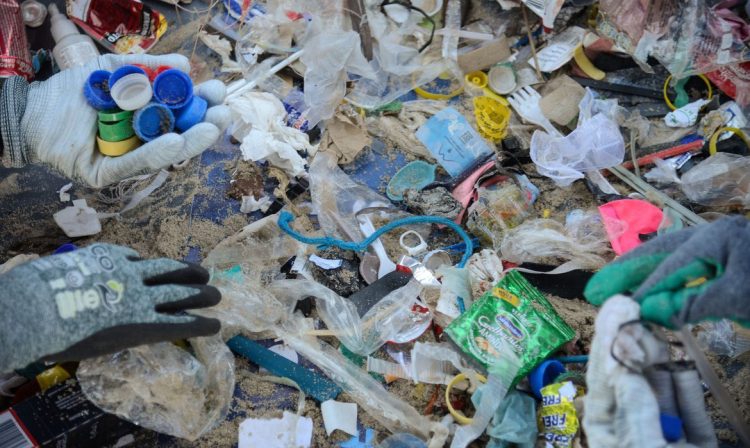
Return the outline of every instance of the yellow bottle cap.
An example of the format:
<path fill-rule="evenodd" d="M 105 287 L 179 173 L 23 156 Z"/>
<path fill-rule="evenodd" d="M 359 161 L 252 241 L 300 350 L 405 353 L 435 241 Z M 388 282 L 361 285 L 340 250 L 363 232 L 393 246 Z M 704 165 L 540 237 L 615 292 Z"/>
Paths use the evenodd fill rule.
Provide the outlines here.
<path fill-rule="evenodd" d="M 132 150 L 138 147 L 141 143 L 141 142 L 136 135 L 128 139 L 117 142 L 110 142 L 102 140 L 98 135 L 97 137 L 97 143 L 99 150 L 103 155 L 115 157 L 123 155 Z"/>

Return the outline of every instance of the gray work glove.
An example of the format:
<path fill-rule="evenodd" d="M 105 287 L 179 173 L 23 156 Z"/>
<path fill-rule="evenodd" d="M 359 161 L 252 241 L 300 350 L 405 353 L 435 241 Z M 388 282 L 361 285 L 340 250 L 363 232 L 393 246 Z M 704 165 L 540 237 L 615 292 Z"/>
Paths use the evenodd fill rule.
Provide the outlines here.
<path fill-rule="evenodd" d="M 597 272 L 588 283 L 584 293 L 588 301 L 595 305 L 599 305 L 616 294 L 633 293 L 633 298 L 641 304 L 641 316 L 645 319 L 669 327 L 682 322 L 692 323 L 708 319 L 728 318 L 750 327 L 750 222 L 741 216 L 734 216 L 660 236 L 638 247 Z"/>
<path fill-rule="evenodd" d="M 114 352 L 130 347 L 162 341 L 171 341 L 190 337 L 211 335 L 219 331 L 220 324 L 218 320 L 182 314 L 186 310 L 216 305 L 220 300 L 220 292 L 208 284 L 209 273 L 201 267 L 167 259 L 141 260 L 136 252 L 128 248 L 106 244 L 97 244 L 71 252 L 42 258 L 17 266 L 0 277 L 0 372 L 21 368 L 36 360 L 53 361 L 73 361 Z"/>
<path fill-rule="evenodd" d="M 32 83 L 28 88 L 26 107 L 20 123 L 22 148 L 5 148 L 6 152 L 13 151 L 17 153 L 4 155 L 7 164 L 10 158 L 14 167 L 21 166 L 26 163 L 42 163 L 52 166 L 66 176 L 96 187 L 102 187 L 135 175 L 158 170 L 194 157 L 216 143 L 231 119 L 229 109 L 222 104 L 226 95 L 226 87 L 221 81 L 213 80 L 197 86 L 194 93 L 206 99 L 210 107 L 207 111 L 205 121 L 194 126 L 182 134 L 170 133 L 157 138 L 122 156 L 116 157 L 103 156 L 96 148 L 97 111 L 87 103 L 83 91 L 83 87 L 91 72 L 101 69 L 112 71 L 124 65 L 141 64 L 154 68 L 161 66 L 169 66 L 190 73 L 189 59 L 181 55 L 173 54 L 161 56 L 139 55 L 109 55 L 101 56 L 84 66 L 64 70 L 45 81 Z"/>

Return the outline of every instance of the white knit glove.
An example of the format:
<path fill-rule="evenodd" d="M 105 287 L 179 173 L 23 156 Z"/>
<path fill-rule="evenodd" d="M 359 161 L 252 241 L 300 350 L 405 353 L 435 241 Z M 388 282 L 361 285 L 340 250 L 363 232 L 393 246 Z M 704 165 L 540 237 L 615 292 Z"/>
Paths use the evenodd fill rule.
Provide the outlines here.
<path fill-rule="evenodd" d="M 173 54 L 160 56 L 142 55 L 117 55 L 109 54 L 98 58 L 84 66 L 64 70 L 44 82 L 33 83 L 29 88 L 26 110 L 21 121 L 21 125 L 28 161 L 50 165 L 69 177 L 96 187 L 102 187 L 132 176 L 161 169 L 196 156 L 215 143 L 228 125 L 231 118 L 229 109 L 222 105 L 226 92 L 225 84 L 217 80 L 208 81 L 196 87 L 194 93 L 206 99 L 210 107 L 206 114 L 205 121 L 194 126 L 180 135 L 173 133 L 163 135 L 120 157 L 103 156 L 96 148 L 97 111 L 87 103 L 83 93 L 84 84 L 91 72 L 100 69 L 112 71 L 124 65 L 141 64 L 154 68 L 161 66 L 169 66 L 190 73 L 189 59 L 181 55 Z"/>

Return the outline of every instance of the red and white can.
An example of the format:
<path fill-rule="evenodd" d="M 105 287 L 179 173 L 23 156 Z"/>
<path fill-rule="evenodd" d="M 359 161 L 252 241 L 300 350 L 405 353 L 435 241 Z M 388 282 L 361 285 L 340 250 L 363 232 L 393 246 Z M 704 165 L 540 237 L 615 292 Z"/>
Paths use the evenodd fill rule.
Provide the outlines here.
<path fill-rule="evenodd" d="M 16 0 L 0 0 L 0 78 L 18 75 L 23 77 L 30 81 L 34 76 L 33 67 L 20 5 Z"/>

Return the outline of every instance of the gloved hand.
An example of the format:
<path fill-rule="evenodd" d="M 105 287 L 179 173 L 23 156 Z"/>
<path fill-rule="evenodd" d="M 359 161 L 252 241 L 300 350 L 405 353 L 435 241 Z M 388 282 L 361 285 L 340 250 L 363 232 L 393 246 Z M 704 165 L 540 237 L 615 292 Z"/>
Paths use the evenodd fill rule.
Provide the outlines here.
<path fill-rule="evenodd" d="M 91 72 L 100 69 L 111 71 L 128 64 L 142 64 L 152 68 L 165 65 L 190 73 L 189 59 L 181 55 L 174 54 L 161 56 L 139 55 L 109 55 L 102 56 L 82 67 L 67 69 L 42 82 L 32 83 L 28 90 L 26 109 L 21 122 L 22 138 L 24 142 L 23 161 L 27 163 L 43 163 L 51 166 L 67 176 L 95 187 L 101 187 L 135 175 L 157 170 L 196 156 L 215 143 L 230 122 L 230 110 L 222 104 L 227 93 L 225 85 L 216 79 L 197 86 L 194 93 L 206 99 L 209 105 L 205 120 L 180 135 L 173 133 L 166 134 L 120 157 L 105 157 L 96 149 L 97 111 L 88 104 L 83 93 L 83 86 Z"/>
<path fill-rule="evenodd" d="M 746 281 L 750 273 L 750 221 L 740 216 L 735 216 L 661 236 L 643 244 L 597 272 L 588 283 L 584 293 L 588 301 L 597 306 L 616 294 L 633 292 L 633 298 L 641 304 L 641 318 L 672 328 L 676 322 L 696 322 L 708 319 L 729 318 L 745 326 L 750 326 L 750 282 Z"/>
<path fill-rule="evenodd" d="M 101 355 L 139 345 L 213 334 L 219 331 L 220 324 L 218 320 L 176 313 L 215 305 L 220 301 L 220 292 L 207 284 L 209 273 L 201 267 L 167 259 L 141 260 L 136 252 L 128 248 L 106 244 L 97 244 L 71 252 L 42 258 L 17 266 L 0 277 L 0 372 L 21 368 L 34 361 L 73 361 Z"/>

